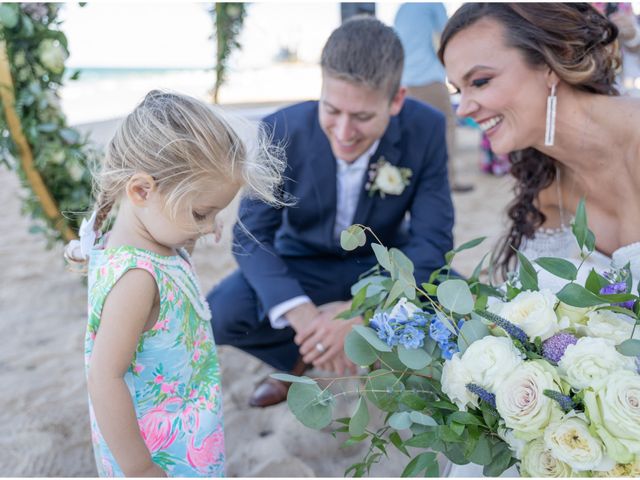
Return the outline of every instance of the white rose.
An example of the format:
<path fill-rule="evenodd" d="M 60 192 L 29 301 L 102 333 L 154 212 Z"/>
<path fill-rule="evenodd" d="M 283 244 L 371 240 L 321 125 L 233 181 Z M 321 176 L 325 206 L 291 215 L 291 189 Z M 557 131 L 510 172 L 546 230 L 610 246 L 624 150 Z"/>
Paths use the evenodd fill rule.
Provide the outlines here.
<path fill-rule="evenodd" d="M 558 320 L 561 324 L 566 325 L 564 328 L 571 326 L 577 328 L 587 322 L 587 314 L 592 311 L 595 307 L 577 307 L 566 304 L 560 301 L 555 309 Z"/>
<path fill-rule="evenodd" d="M 82 178 L 85 172 L 85 169 L 74 161 L 67 166 L 67 170 L 70 176 L 73 180 L 77 182 L 78 181 Z"/>
<path fill-rule="evenodd" d="M 634 320 L 625 315 L 608 310 L 598 310 L 587 314 L 588 319 L 584 331 L 587 336 L 602 338 L 612 341 L 615 346 L 630 338 L 633 330 Z M 638 336 L 637 332 L 634 336 Z"/>
<path fill-rule="evenodd" d="M 608 471 L 604 472 L 596 472 L 594 476 L 597 477 L 633 477 L 635 478 L 640 477 L 640 455 L 634 460 L 636 461 L 630 463 L 624 464 L 616 464 L 614 468 Z"/>
<path fill-rule="evenodd" d="M 524 477 L 542 477 L 559 478 L 572 476 L 572 469 L 564 462 L 559 460 L 552 455 L 550 450 L 546 448 L 543 438 L 538 438 L 528 443 L 524 446 L 520 470 L 520 474 Z"/>
<path fill-rule="evenodd" d="M 568 464 L 572 469 L 577 471 L 600 470 L 609 470 L 614 467 L 614 462 L 606 456 L 601 441 L 590 433 L 588 424 L 580 418 L 574 416 L 565 418 L 549 425 L 544 434 L 544 442 L 546 447 L 555 458 Z"/>
<path fill-rule="evenodd" d="M 625 464 L 633 462 L 635 456 L 640 456 L 640 375 L 627 370 L 619 370 L 610 374 L 593 388 L 585 391 L 584 400 L 586 411 L 592 426 L 606 445 L 608 454 L 619 463 Z"/>
<path fill-rule="evenodd" d="M 560 330 L 554 307 L 557 302 L 556 296 L 549 290 L 544 289 L 539 291 L 526 291 L 522 292 L 509 302 L 504 304 L 500 312 L 500 316 L 523 329 L 532 341 L 538 336 L 544 341 Z"/>
<path fill-rule="evenodd" d="M 405 185 L 399 169 L 391 164 L 384 163 L 378 170 L 375 180 L 375 185 L 383 192 L 387 194 L 399 195 L 404 191 Z"/>
<path fill-rule="evenodd" d="M 579 339 L 576 344 L 568 346 L 558 364 L 559 372 L 573 388 L 579 390 L 593 385 L 619 369 L 635 370 L 635 360 L 631 357 L 627 357 L 617 352 L 614 347 L 609 341 L 599 338 L 584 337 Z"/>
<path fill-rule="evenodd" d="M 45 39 L 39 45 L 38 50 L 40 62 L 47 68 L 54 73 L 59 74 L 63 72 L 64 68 L 64 63 L 68 55 L 59 42 L 55 40 Z"/>
<path fill-rule="evenodd" d="M 472 343 L 463 354 L 462 360 L 471 375 L 472 382 L 493 393 L 507 376 L 523 362 L 523 355 L 514 345 L 511 339 L 506 337 L 496 337 L 488 335 Z"/>
<path fill-rule="evenodd" d="M 543 394 L 544 389 L 559 391 L 560 380 L 552 366 L 542 359 L 525 362 L 512 372 L 500 385 L 496 392 L 496 406 L 507 427 L 513 429 L 517 437 L 530 440 L 541 436 L 544 428 L 551 422 L 561 417 L 562 413 L 558 403 Z"/>
<path fill-rule="evenodd" d="M 466 411 L 469 405 L 474 407 L 478 407 L 478 399 L 477 395 L 471 393 L 465 386 L 472 381 L 471 375 L 460 358 L 460 354 L 456 352 L 451 359 L 444 362 L 441 378 L 441 383 L 442 391 L 449 397 L 451 401 L 455 403 L 461 411 Z"/>
<path fill-rule="evenodd" d="M 391 318 L 396 318 L 400 312 L 403 307 L 407 315 L 409 318 L 416 312 L 421 310 L 414 304 L 408 301 L 407 297 L 402 297 L 396 304 L 389 314 Z"/>
<path fill-rule="evenodd" d="M 497 431 L 498 436 L 504 441 L 508 444 L 513 453 L 513 456 L 518 459 L 522 459 L 523 452 L 524 448 L 527 444 L 527 441 L 516 437 L 513 430 L 500 426 Z"/>

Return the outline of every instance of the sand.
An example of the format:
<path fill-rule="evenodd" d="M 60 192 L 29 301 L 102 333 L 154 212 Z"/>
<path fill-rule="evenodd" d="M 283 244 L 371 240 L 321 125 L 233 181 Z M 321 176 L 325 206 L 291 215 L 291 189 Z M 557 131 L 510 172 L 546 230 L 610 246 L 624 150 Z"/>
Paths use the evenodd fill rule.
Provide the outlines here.
<path fill-rule="evenodd" d="M 48 250 L 44 239 L 27 231 L 31 223 L 20 211 L 20 188 L 15 173 L 0 169 L 0 203 L 4 208 L 0 221 L 2 240 L 0 247 L 0 387 L 0 476 L 95 476 L 87 407 L 87 396 L 83 368 L 83 339 L 86 321 L 86 289 L 81 278 L 65 271 L 60 244 Z M 299 423 L 284 404 L 266 409 L 252 409 L 246 404 L 252 389 L 271 370 L 243 352 L 230 347 L 220 347 L 223 382 L 223 394 L 228 476 L 257 477 L 341 477 L 348 466 L 360 459 L 366 451 L 368 443 L 340 449 L 341 441 L 332 437 L 330 432 L 310 430 Z M 464 128 L 459 135 L 460 154 L 456 160 L 461 180 L 475 183 L 475 192 L 453 195 L 456 210 L 455 245 L 482 235 L 495 239 L 504 227 L 504 207 L 510 196 L 511 179 L 488 176 L 478 170 L 478 133 Z M 209 289 L 236 267 L 230 252 L 230 229 L 226 229 L 220 244 L 205 240 L 197 245 L 194 258 L 204 291 Z M 407 460 L 391 447 L 389 457 L 373 468 L 372 476 L 399 476 Z M 486 244 L 455 259 L 454 267 L 468 275 L 490 246 Z M 112 121 L 83 126 L 99 143 L 110 135 L 116 123 Z M 235 204 L 224 213 L 227 226 L 233 222 Z M 341 402 L 338 408 L 347 416 L 353 404 Z"/>

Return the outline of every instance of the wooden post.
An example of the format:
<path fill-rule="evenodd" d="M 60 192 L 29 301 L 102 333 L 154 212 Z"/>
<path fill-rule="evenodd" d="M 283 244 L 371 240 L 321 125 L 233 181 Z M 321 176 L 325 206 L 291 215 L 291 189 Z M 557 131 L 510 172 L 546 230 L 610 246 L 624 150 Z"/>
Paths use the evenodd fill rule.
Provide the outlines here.
<path fill-rule="evenodd" d="M 61 232 L 63 238 L 67 241 L 77 238 L 76 234 L 71 230 L 62 216 L 53 197 L 46 186 L 34 164 L 32 151 L 25 136 L 18 116 L 15 107 L 14 87 L 5 42 L 0 40 L 0 98 L 3 104 L 6 120 L 12 137 L 17 147 L 22 167 L 27 179 L 40 202 L 46 215 L 50 218 L 57 230 Z"/>

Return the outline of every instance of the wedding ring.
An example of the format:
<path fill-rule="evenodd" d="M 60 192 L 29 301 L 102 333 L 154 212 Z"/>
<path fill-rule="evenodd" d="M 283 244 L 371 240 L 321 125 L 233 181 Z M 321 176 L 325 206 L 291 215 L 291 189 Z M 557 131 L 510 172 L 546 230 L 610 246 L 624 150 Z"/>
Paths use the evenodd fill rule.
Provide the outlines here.
<path fill-rule="evenodd" d="M 323 353 L 324 353 L 326 349 L 325 348 L 323 344 L 321 342 L 317 342 L 315 345 L 315 348 L 318 352 Z"/>

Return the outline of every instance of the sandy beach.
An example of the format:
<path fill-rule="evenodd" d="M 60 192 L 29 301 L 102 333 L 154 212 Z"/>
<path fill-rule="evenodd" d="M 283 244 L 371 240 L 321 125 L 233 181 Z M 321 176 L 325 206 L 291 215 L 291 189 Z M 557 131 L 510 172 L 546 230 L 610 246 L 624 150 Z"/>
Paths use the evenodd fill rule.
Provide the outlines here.
<path fill-rule="evenodd" d="M 83 368 L 83 339 L 86 321 L 86 290 L 82 278 L 65 271 L 60 244 L 48 250 L 44 239 L 28 232 L 30 221 L 21 214 L 19 197 L 22 193 L 15 173 L 0 168 L 0 202 L 5 209 L 0 219 L 1 242 L 0 247 L 0 337 L 4 340 L 0 355 L 0 385 L 3 390 L 0 400 L 0 476 L 95 476 L 87 408 L 87 396 Z M 231 347 L 220 347 L 228 476 L 257 477 L 341 477 L 347 467 L 361 458 L 369 445 L 363 444 L 343 449 L 328 431 L 313 431 L 297 423 L 285 404 L 261 410 L 248 407 L 247 400 L 255 384 L 272 371 L 251 357 Z M 456 160 L 460 180 L 476 185 L 474 192 L 454 195 L 456 211 L 455 245 L 485 234 L 491 238 L 486 244 L 457 258 L 454 267 L 468 275 L 504 227 L 504 208 L 510 196 L 511 180 L 505 177 L 499 178 L 479 173 L 478 131 L 460 129 L 459 154 Z M 194 258 L 204 291 L 208 290 L 236 267 L 230 252 L 230 231 L 228 227 L 219 245 L 205 239 L 197 245 Z M 397 452 L 390 450 L 390 457 L 374 467 L 374 476 L 399 476 L 407 460 Z M 82 126 L 100 143 L 110 136 L 117 122 L 111 121 Z M 233 223 L 235 209 L 230 207 L 224 214 L 226 226 Z M 348 416 L 350 407 L 347 400 L 338 406 Z"/>

